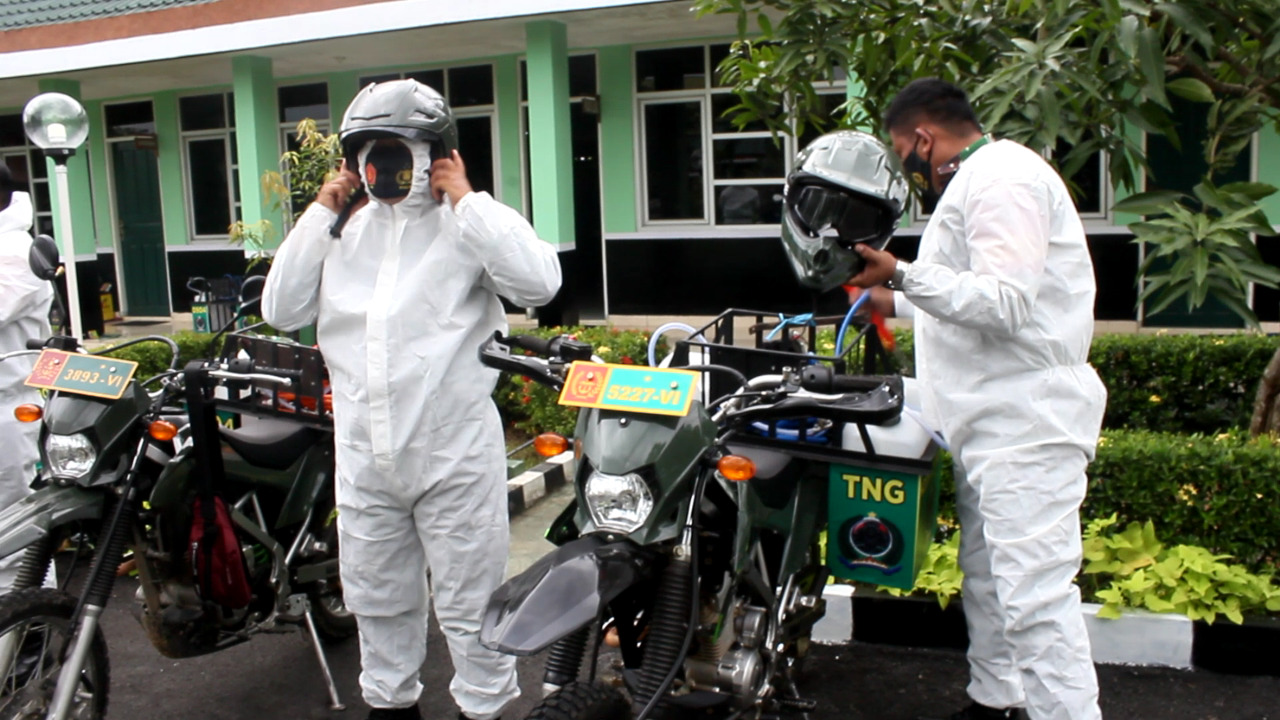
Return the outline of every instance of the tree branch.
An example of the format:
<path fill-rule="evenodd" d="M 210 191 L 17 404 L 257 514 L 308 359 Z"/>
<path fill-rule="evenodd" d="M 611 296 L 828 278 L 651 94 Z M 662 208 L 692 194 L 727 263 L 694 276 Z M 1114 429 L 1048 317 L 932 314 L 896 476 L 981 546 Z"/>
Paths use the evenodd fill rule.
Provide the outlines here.
<path fill-rule="evenodd" d="M 1167 62 L 1177 71 L 1187 71 L 1210 87 L 1217 94 L 1236 96 L 1247 96 L 1256 89 L 1243 84 L 1229 83 L 1218 79 L 1201 66 L 1180 55 L 1167 57 Z"/>

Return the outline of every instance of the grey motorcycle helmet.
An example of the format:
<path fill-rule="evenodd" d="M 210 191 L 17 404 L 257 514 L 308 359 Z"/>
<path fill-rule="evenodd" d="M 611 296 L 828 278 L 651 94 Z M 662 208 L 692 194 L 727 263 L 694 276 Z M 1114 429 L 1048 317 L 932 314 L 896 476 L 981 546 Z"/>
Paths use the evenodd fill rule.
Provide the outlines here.
<path fill-rule="evenodd" d="M 449 156 L 458 146 L 458 135 L 452 112 L 445 98 L 434 89 L 413 79 L 405 79 L 369 84 L 357 93 L 345 112 L 338 137 L 349 168 L 358 168 L 358 153 L 368 141 L 385 138 L 401 138 L 431 142 L 431 160 Z"/>
<path fill-rule="evenodd" d="M 799 152 L 785 186 L 782 238 L 786 254 L 798 280 L 806 287 L 823 293 L 837 287 L 862 270 L 863 261 L 853 248 L 860 243 L 882 250 L 894 232 L 909 198 L 909 187 L 897 156 L 873 135 L 857 131 L 841 130 L 820 136 Z"/>

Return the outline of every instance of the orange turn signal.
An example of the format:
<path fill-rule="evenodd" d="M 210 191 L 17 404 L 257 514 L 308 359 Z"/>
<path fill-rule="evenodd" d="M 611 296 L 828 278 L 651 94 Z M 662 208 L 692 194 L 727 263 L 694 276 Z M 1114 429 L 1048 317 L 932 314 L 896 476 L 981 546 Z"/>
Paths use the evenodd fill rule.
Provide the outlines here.
<path fill-rule="evenodd" d="M 14 411 L 15 418 L 21 422 L 25 423 L 38 422 L 42 417 L 42 408 L 34 404 L 23 404 L 16 407 Z"/>
<path fill-rule="evenodd" d="M 534 446 L 539 455 L 546 457 L 552 457 L 566 452 L 569 448 L 569 442 L 564 436 L 554 433 L 544 433 L 535 437 Z"/>
<path fill-rule="evenodd" d="M 152 438 L 163 442 L 172 440 L 177 435 L 178 431 L 177 426 L 170 422 L 163 420 L 158 420 L 150 424 L 149 433 Z"/>
<path fill-rule="evenodd" d="M 717 468 L 721 475 L 728 480 L 738 482 L 751 480 L 755 476 L 756 470 L 754 462 L 748 458 L 735 455 L 725 455 L 718 461 Z"/>

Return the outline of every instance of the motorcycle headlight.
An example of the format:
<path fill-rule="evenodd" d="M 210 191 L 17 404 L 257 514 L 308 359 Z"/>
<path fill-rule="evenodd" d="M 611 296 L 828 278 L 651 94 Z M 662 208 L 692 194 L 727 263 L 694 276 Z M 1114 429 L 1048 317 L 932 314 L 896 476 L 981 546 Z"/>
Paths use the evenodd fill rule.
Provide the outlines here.
<path fill-rule="evenodd" d="M 593 471 L 586 482 L 584 492 L 588 509 L 595 524 L 602 529 L 630 533 L 643 525 L 653 508 L 654 502 L 652 494 L 646 483 L 638 474 L 612 475 Z"/>
<path fill-rule="evenodd" d="M 82 433 L 72 435 L 48 435 L 45 442 L 45 450 L 49 463 L 50 469 L 55 476 L 75 478 L 84 477 L 92 468 L 96 460 L 96 449 L 91 441 Z"/>

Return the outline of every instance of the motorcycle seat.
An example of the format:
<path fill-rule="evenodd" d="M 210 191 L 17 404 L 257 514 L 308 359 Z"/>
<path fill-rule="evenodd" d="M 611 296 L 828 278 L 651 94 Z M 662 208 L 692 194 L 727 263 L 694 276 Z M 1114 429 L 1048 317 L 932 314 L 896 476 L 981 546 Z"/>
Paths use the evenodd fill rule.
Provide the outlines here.
<path fill-rule="evenodd" d="M 321 431 L 294 422 L 260 417 L 236 430 L 220 426 L 219 430 L 225 442 L 249 463 L 260 467 L 277 470 L 289 469 L 309 448 L 321 441 Z"/>

